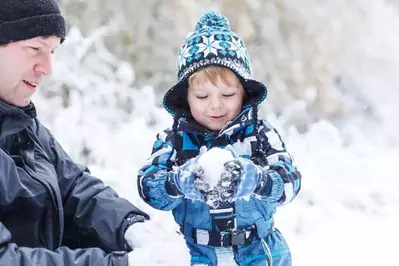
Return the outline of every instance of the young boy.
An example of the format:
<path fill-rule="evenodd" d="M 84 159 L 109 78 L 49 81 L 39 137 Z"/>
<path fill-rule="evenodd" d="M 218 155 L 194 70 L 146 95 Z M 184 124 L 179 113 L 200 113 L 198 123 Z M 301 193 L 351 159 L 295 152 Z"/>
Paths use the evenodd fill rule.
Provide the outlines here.
<path fill-rule="evenodd" d="M 289 248 L 280 232 L 274 228 L 273 215 L 277 207 L 294 199 L 300 189 L 301 177 L 276 130 L 264 120 L 258 120 L 258 105 L 266 98 L 267 90 L 263 84 L 251 79 L 251 71 L 248 55 L 244 43 L 230 28 L 227 18 L 216 12 L 206 12 L 198 22 L 195 28 L 180 49 L 178 64 L 178 83 L 167 92 L 164 98 L 164 108 L 175 117 L 173 127 L 158 134 L 149 163 L 140 170 L 138 180 L 140 196 L 148 203 L 155 208 L 162 210 L 172 210 L 175 220 L 180 226 L 191 254 L 191 265 L 262 265 L 287 266 L 292 264 Z M 227 148 L 236 158 L 225 165 L 225 171 L 220 178 L 228 177 L 227 183 L 215 190 L 204 189 L 204 184 L 198 164 L 204 145 L 207 149 L 216 148 Z M 210 194 L 216 191 L 221 193 L 233 192 L 234 196 L 222 198 Z"/>

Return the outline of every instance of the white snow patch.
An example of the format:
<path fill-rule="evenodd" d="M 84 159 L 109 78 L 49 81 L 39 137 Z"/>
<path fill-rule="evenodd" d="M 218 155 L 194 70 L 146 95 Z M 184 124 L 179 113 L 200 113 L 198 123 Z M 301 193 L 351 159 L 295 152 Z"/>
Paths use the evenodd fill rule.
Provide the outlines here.
<path fill-rule="evenodd" d="M 227 150 L 215 147 L 217 148 L 212 148 L 200 156 L 198 160 L 198 165 L 203 168 L 204 173 L 203 175 L 204 181 L 208 183 L 212 188 L 217 186 L 217 185 L 220 180 L 221 176 L 224 171 L 224 164 L 229 161 L 233 160 L 234 158 L 231 152 Z"/>

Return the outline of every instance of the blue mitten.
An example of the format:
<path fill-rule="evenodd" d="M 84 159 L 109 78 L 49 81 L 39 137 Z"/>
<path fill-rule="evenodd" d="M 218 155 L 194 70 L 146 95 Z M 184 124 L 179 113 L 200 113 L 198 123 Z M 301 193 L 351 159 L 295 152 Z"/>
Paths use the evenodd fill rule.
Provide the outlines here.
<path fill-rule="evenodd" d="M 250 196 L 254 193 L 263 177 L 263 171 L 262 167 L 255 165 L 251 160 L 242 158 L 240 158 L 236 161 L 240 164 L 241 168 L 241 175 L 236 194 L 236 198 L 238 198 L 242 197 L 246 198 Z"/>
<path fill-rule="evenodd" d="M 232 200 L 236 193 L 238 184 L 242 174 L 242 167 L 238 160 L 239 159 L 235 159 L 224 164 L 225 171 L 222 173 L 221 178 L 217 185 L 218 188 L 221 192 L 221 196 L 222 200 Z"/>
<path fill-rule="evenodd" d="M 238 197 L 249 196 L 253 193 L 256 187 L 258 180 L 258 170 L 260 171 L 255 164 L 254 164 L 249 160 L 239 156 L 237 152 L 233 148 L 231 145 L 227 145 L 224 149 L 230 151 L 234 158 L 234 159 L 224 164 L 225 170 L 218 185 L 219 186 L 225 189 L 222 191 L 228 196 Z M 248 178 L 245 177 L 248 176 Z"/>
<path fill-rule="evenodd" d="M 272 170 L 268 168 L 263 168 L 257 165 L 248 159 L 240 158 L 238 161 L 242 167 L 241 172 L 242 172 L 236 194 L 236 198 L 244 198 L 248 199 L 252 194 L 258 195 L 268 202 L 272 203 L 278 201 L 282 195 L 284 191 L 284 185 L 283 181 L 276 171 Z"/>
<path fill-rule="evenodd" d="M 178 167 L 174 167 L 173 171 L 169 172 L 167 183 L 167 190 L 170 195 L 175 196 L 181 195 L 183 194 L 185 198 L 190 199 L 194 201 L 199 200 L 203 201 L 203 195 L 199 191 L 194 184 L 195 183 L 196 175 L 200 170 L 197 164 L 197 158 L 192 158 L 182 165 Z"/>

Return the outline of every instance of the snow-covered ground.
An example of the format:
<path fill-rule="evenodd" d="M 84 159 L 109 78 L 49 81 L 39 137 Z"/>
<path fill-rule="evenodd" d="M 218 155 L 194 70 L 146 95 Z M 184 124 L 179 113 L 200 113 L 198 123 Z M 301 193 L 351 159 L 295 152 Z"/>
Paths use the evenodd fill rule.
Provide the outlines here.
<path fill-rule="evenodd" d="M 392 34 L 386 38 L 391 45 L 380 47 L 376 39 L 369 43 L 370 60 L 362 59 L 362 66 L 364 70 L 365 92 L 372 100 L 374 110 L 378 117 L 377 121 L 366 116 L 362 117 L 367 123 L 359 123 L 349 116 L 347 123 L 336 125 L 329 121 L 322 121 L 309 125 L 307 133 L 299 133 L 271 113 L 266 118 L 278 128 L 303 175 L 302 190 L 294 202 L 280 208 L 276 215 L 276 225 L 283 233 L 291 247 L 295 266 L 327 265 L 396 265 L 396 242 L 399 237 L 399 176 L 398 172 L 399 156 L 398 118 L 399 110 L 397 104 L 399 81 L 395 73 L 399 67 L 399 55 L 393 44 L 399 45 L 399 37 Z M 153 239 L 149 240 L 147 252 L 170 252 L 171 247 L 186 252 L 183 241 L 175 232 L 176 226 L 170 213 L 156 211 L 142 202 L 137 193 L 137 173 L 150 154 L 153 142 L 157 133 L 172 124 L 172 118 L 162 109 L 156 107 L 154 91 L 151 87 L 135 88 L 131 85 L 134 80 L 134 70 L 127 64 L 119 61 L 96 40 L 102 33 L 103 28 L 97 31 L 94 39 L 81 37 L 78 30 L 72 29 L 65 45 L 60 51 L 59 60 L 54 66 L 54 77 L 34 99 L 41 119 L 50 129 L 70 155 L 78 161 L 89 165 L 92 173 L 117 190 L 119 194 L 151 214 L 153 221 Z M 188 265 L 181 261 L 177 266 Z M 62 103 L 69 107 L 62 108 Z M 89 47 L 97 48 L 89 51 Z"/>
<path fill-rule="evenodd" d="M 301 192 L 295 201 L 279 209 L 276 216 L 276 225 L 284 234 L 292 249 L 295 265 L 392 265 L 396 258 L 395 242 L 399 237 L 399 198 L 398 194 L 399 182 L 396 165 L 399 161 L 399 147 L 374 143 L 366 138 L 356 127 L 352 133 L 357 137 L 349 144 L 345 144 L 338 130 L 328 122 L 319 122 L 308 133 L 301 135 L 294 131 L 282 133 L 290 150 L 293 154 L 296 162 L 303 175 L 303 183 Z M 125 197 L 152 215 L 154 226 L 154 245 L 147 251 L 152 252 L 155 247 L 159 251 L 159 241 L 164 241 L 165 245 L 173 243 L 184 252 L 186 249 L 182 240 L 175 232 L 176 226 L 170 214 L 154 210 L 141 201 L 138 196 L 136 182 L 137 172 L 149 155 L 156 133 L 171 123 L 171 118 L 161 110 L 156 111 L 158 124 L 152 127 L 147 125 L 145 116 L 132 117 L 126 121 L 111 128 L 106 127 L 96 112 L 86 113 L 81 117 L 75 109 L 54 111 L 50 114 L 55 118 L 50 125 L 57 138 L 73 156 L 80 157 L 76 152 L 84 141 L 91 151 L 89 164 L 93 174 L 101 178 L 109 185 L 115 188 L 121 196 Z M 38 106 L 46 106 L 46 102 L 35 101 Z M 80 118 L 82 123 L 70 123 Z M 175 265 L 187 265 L 183 263 Z"/>

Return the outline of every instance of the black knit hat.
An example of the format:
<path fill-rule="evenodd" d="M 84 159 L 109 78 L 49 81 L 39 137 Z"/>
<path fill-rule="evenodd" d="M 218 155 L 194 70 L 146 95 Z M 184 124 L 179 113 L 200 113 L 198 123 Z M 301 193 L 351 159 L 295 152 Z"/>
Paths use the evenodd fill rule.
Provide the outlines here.
<path fill-rule="evenodd" d="M 65 21 L 61 13 L 56 0 L 0 0 L 0 44 L 5 44 L 18 41 L 25 40 L 40 36 L 57 36 L 61 38 L 61 42 L 64 40 L 66 31 Z"/>

